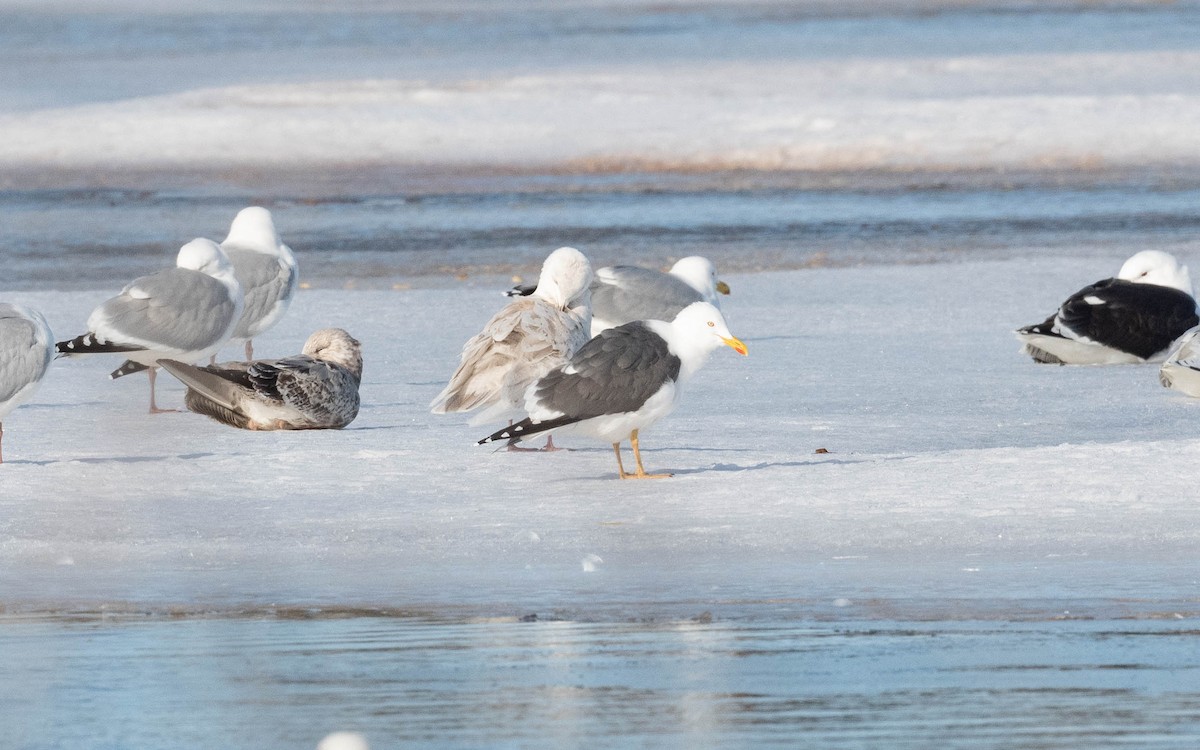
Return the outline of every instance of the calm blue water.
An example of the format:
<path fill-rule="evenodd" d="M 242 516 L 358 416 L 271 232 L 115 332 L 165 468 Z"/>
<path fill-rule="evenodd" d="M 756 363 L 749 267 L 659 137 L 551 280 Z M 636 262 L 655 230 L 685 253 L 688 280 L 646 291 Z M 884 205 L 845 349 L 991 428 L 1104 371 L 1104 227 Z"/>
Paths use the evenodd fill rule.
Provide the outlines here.
<path fill-rule="evenodd" d="M 978 621 L 706 622 L 441 622 L 416 618 L 295 616 L 264 619 L 81 619 L 76 622 L 10 621 L 0 625 L 6 673 L 0 692 L 6 715 L 3 746 L 20 748 L 307 748 L 330 730 L 350 728 L 365 733 L 375 747 L 574 747 L 1049 748 L 1192 748 L 1200 741 L 1200 630 L 1177 621 Z"/>
<path fill-rule="evenodd" d="M 235 212 L 249 203 L 269 206 L 284 239 L 296 251 L 305 280 L 319 286 L 448 283 L 464 275 L 534 273 L 550 249 L 569 244 L 585 250 L 597 266 L 621 262 L 662 265 L 689 254 L 709 256 L 725 273 L 822 265 L 929 262 L 1071 254 L 1111 257 L 1116 268 L 1134 246 L 1189 252 L 1200 229 L 1200 186 L 1160 180 L 1054 187 L 1037 182 L 1004 187 L 974 181 L 956 185 L 894 185 L 892 179 L 861 176 L 850 187 L 755 185 L 730 189 L 711 184 L 687 184 L 650 177 L 495 178 L 482 185 L 425 186 L 423 190 L 317 198 L 248 192 L 45 190 L 0 193 L 0 276 L 11 289 L 114 287 L 170 263 L 179 246 L 198 235 L 222 239 Z"/>

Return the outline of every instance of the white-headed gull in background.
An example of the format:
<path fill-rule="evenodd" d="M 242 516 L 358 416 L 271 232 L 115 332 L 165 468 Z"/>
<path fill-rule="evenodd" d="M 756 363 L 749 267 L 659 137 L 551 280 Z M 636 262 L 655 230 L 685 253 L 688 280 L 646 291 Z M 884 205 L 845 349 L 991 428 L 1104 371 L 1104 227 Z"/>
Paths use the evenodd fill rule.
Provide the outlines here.
<path fill-rule="evenodd" d="M 711 352 L 725 344 L 744 356 L 747 352 L 745 345 L 730 333 L 719 310 L 705 301 L 690 304 L 670 323 L 654 320 L 632 322 L 604 331 L 584 345 L 567 364 L 552 371 L 530 387 L 526 395 L 527 418 L 480 440 L 480 444 L 498 440 L 517 440 L 551 430 L 567 430 L 599 438 L 613 445 L 621 478 L 659 478 L 670 474 L 647 475 L 640 456 L 638 433 L 674 410 L 683 384 L 702 366 Z M 637 466 L 636 473 L 626 473 L 621 460 L 620 442 L 629 439 Z"/>
<path fill-rule="evenodd" d="M 685 307 L 697 301 L 705 301 L 720 309 L 719 294 L 729 295 L 730 289 L 726 283 L 717 279 L 715 267 L 708 259 L 698 256 L 689 256 L 678 261 L 666 272 L 635 266 L 620 265 L 597 269 L 591 288 L 592 296 L 592 318 L 591 333 L 594 337 L 602 330 L 637 320 L 654 320 L 671 321 Z M 531 293 L 533 286 L 518 286 L 506 293 L 512 296 Z"/>
<path fill-rule="evenodd" d="M 155 369 L 159 359 L 168 358 L 189 362 L 201 361 L 214 354 L 229 340 L 242 309 L 242 293 L 229 260 L 215 242 L 202 238 L 186 243 L 178 253 L 176 267 L 135 279 L 119 294 L 96 308 L 89 317 L 86 334 L 57 344 L 57 351 L 64 356 L 113 353 L 123 353 L 129 359 L 109 376 L 115 378 L 148 369 L 150 386 L 150 412 L 160 412 L 155 399 Z"/>
<path fill-rule="evenodd" d="M 491 318 L 481 332 L 466 342 L 461 353 L 460 363 L 444 390 L 429 404 L 434 413 L 468 412 L 478 409 L 484 410 L 471 420 L 472 424 L 503 418 L 524 417 L 525 393 L 528 387 L 548 372 L 565 363 L 589 338 L 590 309 L 589 288 L 593 277 L 590 262 L 575 248 L 565 247 L 556 250 L 544 261 L 537 288 L 531 295 L 513 300 Z M 549 439 L 546 448 L 552 450 L 554 445 Z"/>
<path fill-rule="evenodd" d="M 252 430 L 340 429 L 351 423 L 359 412 L 359 390 L 363 366 L 360 342 L 343 329 L 329 328 L 316 331 L 307 340 L 301 354 L 280 359 L 229 363 L 199 367 L 168 359 L 160 360 L 160 365 L 188 386 L 185 402 L 189 409 L 231 426 Z"/>
<path fill-rule="evenodd" d="M 220 246 L 233 265 L 235 275 L 244 292 L 244 307 L 231 338 L 245 341 L 245 355 L 247 362 L 253 358 L 253 339 L 275 325 L 287 311 L 298 286 L 298 272 L 297 263 L 291 249 L 280 240 L 270 213 L 266 208 L 252 206 L 241 210 L 232 222 L 229 233 Z"/>
<path fill-rule="evenodd" d="M 43 316 L 35 310 L 16 304 L 0 303 L 0 463 L 3 462 L 2 446 L 4 417 L 32 396 L 47 371 L 54 353 L 54 339 L 50 328 Z"/>
<path fill-rule="evenodd" d="M 1044 322 L 1019 329 L 1016 333 L 1024 345 L 1023 351 L 1039 362 L 1058 364 L 1110 364 L 1137 363 L 1161 359 L 1181 335 L 1200 322 L 1188 272 L 1172 255 L 1159 251 L 1141 251 L 1125 262 L 1116 278 L 1105 279 L 1080 290 L 1070 297 Z"/>

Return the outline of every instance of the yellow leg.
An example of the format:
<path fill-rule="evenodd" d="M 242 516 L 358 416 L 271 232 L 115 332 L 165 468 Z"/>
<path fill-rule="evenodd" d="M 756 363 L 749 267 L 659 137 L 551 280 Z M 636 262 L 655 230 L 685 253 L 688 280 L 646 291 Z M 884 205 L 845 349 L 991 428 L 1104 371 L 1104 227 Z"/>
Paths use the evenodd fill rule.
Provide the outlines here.
<path fill-rule="evenodd" d="M 624 479 L 633 475 L 629 475 L 624 471 L 620 450 L 620 442 L 612 443 L 619 469 L 619 478 Z"/>
<path fill-rule="evenodd" d="M 638 430 L 633 430 L 630 440 L 637 466 L 637 473 L 632 475 L 628 475 L 628 478 L 636 478 L 640 479 L 647 478 L 667 478 L 673 476 L 671 473 L 655 474 L 649 474 L 645 472 L 640 455 L 638 435 Z"/>

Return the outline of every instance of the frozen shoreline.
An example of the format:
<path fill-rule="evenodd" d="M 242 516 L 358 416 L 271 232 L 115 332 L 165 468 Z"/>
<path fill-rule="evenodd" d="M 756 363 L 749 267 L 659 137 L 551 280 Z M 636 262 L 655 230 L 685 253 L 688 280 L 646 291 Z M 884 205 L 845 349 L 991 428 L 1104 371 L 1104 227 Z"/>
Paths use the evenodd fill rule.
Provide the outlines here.
<path fill-rule="evenodd" d="M 502 301 L 496 292 L 474 288 L 382 292 L 306 291 L 262 349 L 289 352 L 316 326 L 343 325 L 365 343 L 364 410 L 349 430 L 323 433 L 259 434 L 236 431 L 191 414 L 146 415 L 144 378 L 107 382 L 108 361 L 59 361 L 33 402 L 7 419 L 0 550 L 6 600 L 14 613 L 97 607 L 257 608 L 266 605 L 465 607 L 473 611 L 545 606 L 580 613 L 672 609 L 679 596 L 751 602 L 812 591 L 814 571 L 824 571 L 829 598 L 868 592 L 883 599 L 965 595 L 1009 590 L 1016 598 L 1152 602 L 1195 607 L 1193 551 L 1200 542 L 1200 517 L 1187 467 L 1200 453 L 1194 422 L 1199 405 L 1159 387 L 1155 366 L 1056 368 L 1035 365 L 1019 355 L 1009 329 L 1042 316 L 1067 291 L 1106 273 L 1105 263 L 1055 260 L 1034 266 L 1010 262 L 810 270 L 734 276 L 727 308 L 733 331 L 751 347 L 748 359 L 715 356 L 693 382 L 677 413 L 642 437 L 649 469 L 676 471 L 674 479 L 642 483 L 616 481 L 609 448 L 572 439 L 575 452 L 546 455 L 494 453 L 472 444 L 484 432 L 460 419 L 430 416 L 425 406 L 452 369 L 460 345 Z M 4 298 L 41 307 L 60 336 L 73 332 L 104 293 L 8 293 Z M 179 402 L 181 388 L 163 377 L 160 402 Z M 892 566 L 919 572 L 919 581 L 880 573 Z"/>

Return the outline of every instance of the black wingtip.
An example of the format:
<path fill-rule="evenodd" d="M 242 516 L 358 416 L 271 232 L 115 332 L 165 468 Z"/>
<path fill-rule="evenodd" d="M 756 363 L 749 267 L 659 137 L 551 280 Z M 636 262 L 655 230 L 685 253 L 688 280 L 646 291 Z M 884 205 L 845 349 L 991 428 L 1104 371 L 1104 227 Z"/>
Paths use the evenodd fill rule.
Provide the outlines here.
<path fill-rule="evenodd" d="M 145 347 L 139 346 L 118 344 L 98 338 L 90 332 L 68 340 L 60 341 L 55 344 L 55 350 L 61 356 L 67 356 L 75 354 L 104 353 L 119 353 L 135 351 L 144 351 Z"/>
<path fill-rule="evenodd" d="M 524 283 L 516 285 L 510 289 L 503 292 L 504 295 L 508 297 L 520 297 L 532 295 L 537 288 L 537 283 Z"/>
<path fill-rule="evenodd" d="M 149 366 L 141 363 L 135 362 L 127 359 L 124 363 L 110 374 L 110 379 L 115 379 L 139 372 L 149 369 Z"/>
<path fill-rule="evenodd" d="M 536 427 L 530 418 L 526 418 L 520 422 L 501 429 L 478 441 L 476 445 L 482 445 L 486 443 L 502 440 L 510 440 L 514 443 L 520 441 L 527 433 L 534 432 L 538 430 L 530 428 Z"/>

